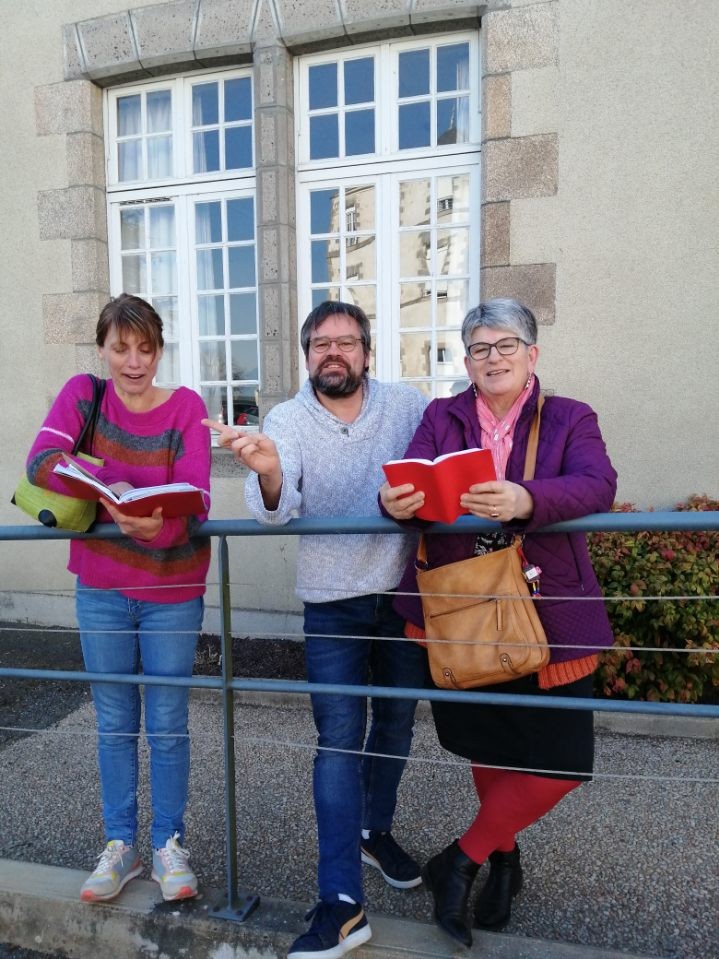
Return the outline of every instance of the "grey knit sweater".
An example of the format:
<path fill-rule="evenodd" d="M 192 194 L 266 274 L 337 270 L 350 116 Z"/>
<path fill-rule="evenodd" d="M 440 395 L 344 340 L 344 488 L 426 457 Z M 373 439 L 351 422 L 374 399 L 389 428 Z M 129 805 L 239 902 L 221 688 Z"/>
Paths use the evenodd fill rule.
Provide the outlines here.
<path fill-rule="evenodd" d="M 252 473 L 245 483 L 245 498 L 252 516 L 264 524 L 285 524 L 292 516 L 378 517 L 377 493 L 385 478 L 381 468 L 385 461 L 402 457 L 420 421 L 427 402 L 418 390 L 404 384 L 387 384 L 369 378 L 360 415 L 349 425 L 338 419 L 319 403 L 308 380 L 294 398 L 273 408 L 264 420 L 264 433 L 276 442 L 282 465 L 283 482 L 279 508 L 271 512 L 264 508 L 257 475 Z M 324 602 L 396 588 L 415 542 L 413 537 L 401 534 L 304 535 L 300 540 L 297 568 L 297 595 L 303 601 Z"/>

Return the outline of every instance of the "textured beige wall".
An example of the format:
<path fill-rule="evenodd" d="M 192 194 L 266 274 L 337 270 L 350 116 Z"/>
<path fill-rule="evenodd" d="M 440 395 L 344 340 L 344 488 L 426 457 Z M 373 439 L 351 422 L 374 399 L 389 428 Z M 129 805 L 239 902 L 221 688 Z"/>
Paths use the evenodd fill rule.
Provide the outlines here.
<path fill-rule="evenodd" d="M 719 94 L 716 52 L 719 35 L 715 5 L 704 0 L 688 0 L 679 6 L 668 0 L 560 0 L 557 109 L 560 173 L 556 198 L 512 202 L 512 258 L 518 262 L 556 261 L 557 265 L 556 323 L 541 331 L 543 383 L 559 392 L 585 399 L 599 411 L 601 425 L 620 477 L 619 496 L 645 506 L 666 507 L 694 491 L 719 496 L 719 434 L 715 380 L 719 361 L 718 275 L 719 195 L 717 184 L 718 130 L 715 107 Z M 538 89 L 527 72 L 512 88 L 513 124 L 530 133 Z"/>

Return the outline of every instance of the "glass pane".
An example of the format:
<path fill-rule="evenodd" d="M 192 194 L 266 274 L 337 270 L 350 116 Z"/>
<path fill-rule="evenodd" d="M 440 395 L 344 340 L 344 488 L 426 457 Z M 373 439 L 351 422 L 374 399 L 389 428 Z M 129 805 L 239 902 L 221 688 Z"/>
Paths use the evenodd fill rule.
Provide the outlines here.
<path fill-rule="evenodd" d="M 311 213 L 310 232 L 313 234 L 337 232 L 339 228 L 337 213 L 339 201 L 339 190 L 319 190 L 310 192 L 310 205 Z"/>
<path fill-rule="evenodd" d="M 460 377 L 466 376 L 466 369 L 464 363 L 464 350 L 459 331 L 438 333 L 436 351 L 436 375 Z"/>
<path fill-rule="evenodd" d="M 123 290 L 128 293 L 133 293 L 141 295 L 146 291 L 146 264 L 144 255 L 129 255 L 122 257 L 122 268 Z"/>
<path fill-rule="evenodd" d="M 169 89 L 148 93 L 146 103 L 147 119 L 147 132 L 152 133 L 168 132 L 172 130 L 171 101 L 171 92 Z"/>
<path fill-rule="evenodd" d="M 337 63 L 330 63 L 309 67 L 309 109 L 313 110 L 337 106 Z"/>
<path fill-rule="evenodd" d="M 331 270 L 330 263 L 330 243 L 333 241 L 325 240 L 316 240 L 311 242 L 311 283 L 328 283 L 332 273 L 332 278 L 337 278 L 337 263 L 334 267 L 334 271 Z M 337 249 L 336 243 L 333 242 L 333 249 Z"/>
<path fill-rule="evenodd" d="M 159 384 L 169 386 L 175 386 L 180 384 L 180 374 L 179 347 L 177 343 L 166 343 L 158 368 L 155 381 Z"/>
<path fill-rule="evenodd" d="M 257 318 L 256 295 L 252 293 L 230 294 L 230 334 L 235 335 L 257 334 Z"/>
<path fill-rule="evenodd" d="M 199 345 L 200 349 L 200 375 L 202 380 L 226 380 L 226 367 L 225 340 L 219 341 L 200 341 Z"/>
<path fill-rule="evenodd" d="M 469 218 L 469 178 L 466 174 L 457 176 L 439 177 L 437 181 L 437 221 L 443 224 L 461 222 L 467 222 Z"/>
<path fill-rule="evenodd" d="M 254 217 L 253 200 L 249 198 L 228 200 L 227 205 L 227 228 L 229 241 L 249 241 L 254 240 Z"/>
<path fill-rule="evenodd" d="M 468 126 L 468 98 L 456 98 L 458 99 L 439 100 L 437 104 L 437 145 L 444 145 L 463 142 L 467 142 L 469 133 Z"/>
<path fill-rule="evenodd" d="M 437 260 L 435 272 L 442 275 L 450 275 L 465 274 L 469 272 L 469 229 L 437 230 Z"/>
<path fill-rule="evenodd" d="M 150 137 L 147 141 L 148 178 L 160 178 L 172 175 L 172 136 Z"/>
<path fill-rule="evenodd" d="M 149 236 L 148 247 L 155 249 L 160 248 L 175 247 L 175 212 L 173 206 L 159 206 L 149 208 Z"/>
<path fill-rule="evenodd" d="M 404 277 L 429 275 L 431 273 L 430 266 L 431 249 L 430 244 L 430 234 L 427 230 L 420 232 L 405 232 L 400 234 L 400 275 Z"/>
<path fill-rule="evenodd" d="M 345 194 L 346 228 L 348 233 L 357 230 L 374 230 L 375 224 L 375 189 L 373 185 L 365 185 L 356 187 L 346 187 Z"/>
<path fill-rule="evenodd" d="M 465 375 L 454 380 L 446 381 L 440 381 L 436 383 L 436 393 L 437 397 L 446 398 L 457 395 L 465 391 L 469 385 L 469 380 Z"/>
<path fill-rule="evenodd" d="M 375 256 L 376 245 L 374 236 L 349 237 L 346 241 L 346 279 L 358 279 L 375 281 L 376 277 Z"/>
<path fill-rule="evenodd" d="M 406 328 L 419 327 L 430 328 L 432 324 L 431 301 L 431 281 L 425 282 L 400 283 L 400 328 Z"/>
<path fill-rule="evenodd" d="M 374 110 L 360 110 L 345 113 L 345 152 L 347 156 L 373 153 L 375 149 L 375 133 Z"/>
<path fill-rule="evenodd" d="M 458 280 L 456 281 L 438 281 L 436 287 L 436 327 L 461 326 L 465 315 L 469 308 L 469 280 Z"/>
<path fill-rule="evenodd" d="M 399 107 L 399 149 L 408 149 L 430 145 L 431 141 L 430 118 L 430 102 L 425 102 L 403 105 Z"/>
<path fill-rule="evenodd" d="M 136 95 L 119 97 L 117 101 L 117 118 L 118 136 L 122 137 L 125 136 L 141 134 L 142 130 L 141 125 L 141 95 Z"/>
<path fill-rule="evenodd" d="M 399 203 L 400 207 L 400 226 L 417 226 L 424 225 L 430 222 L 430 179 L 418 179 L 400 183 Z"/>
<path fill-rule="evenodd" d="M 132 181 L 141 179 L 142 173 L 142 144 L 141 140 L 132 140 L 118 144 L 118 177 L 121 182 Z"/>
<path fill-rule="evenodd" d="M 222 251 L 218 249 L 210 250 L 197 250 L 197 281 L 198 289 L 222 289 L 224 285 L 222 255 Z"/>
<path fill-rule="evenodd" d="M 231 380 L 256 380 L 258 375 L 257 342 L 255 338 L 250 340 L 236 340 L 231 342 L 232 370 Z"/>
<path fill-rule="evenodd" d="M 219 157 L 219 132 L 215 130 L 193 134 L 193 172 L 198 173 L 216 171 L 220 170 Z"/>
<path fill-rule="evenodd" d="M 326 287 L 312 290 L 312 307 L 315 307 L 326 301 L 340 301 L 340 294 L 339 287 Z"/>
<path fill-rule="evenodd" d="M 192 126 L 204 126 L 219 123 L 218 94 L 218 85 L 215 81 L 209 83 L 199 84 L 192 86 Z"/>
<path fill-rule="evenodd" d="M 255 271 L 255 249 L 254 245 L 238 247 L 232 247 L 228 249 L 229 281 L 229 286 L 233 288 L 244 287 L 254 287 L 256 282 Z"/>
<path fill-rule="evenodd" d="M 156 294 L 173 294 L 177 292 L 176 256 L 174 252 L 151 253 L 151 291 Z"/>
<path fill-rule="evenodd" d="M 400 98 L 424 95 L 428 94 L 430 90 L 429 82 L 430 78 L 430 49 L 414 50 L 399 54 L 399 85 L 398 94 Z"/>
<path fill-rule="evenodd" d="M 310 117 L 310 159 L 334 158 L 339 156 L 338 118 L 336 114 L 325 115 Z"/>
<path fill-rule="evenodd" d="M 208 411 L 209 417 L 221 423 L 227 423 L 227 408 L 226 389 L 222 386 L 201 386 L 201 395 L 206 405 Z M 216 443 L 217 438 L 213 433 L 213 443 Z"/>
<path fill-rule="evenodd" d="M 200 336 L 220 336 L 225 335 L 224 295 L 218 296 L 198 296 L 198 316 Z"/>
<path fill-rule="evenodd" d="M 437 52 L 437 92 L 469 89 L 469 45 L 464 43 L 438 47 Z"/>
<path fill-rule="evenodd" d="M 221 205 L 219 201 L 195 204 L 196 243 L 201 244 L 222 242 Z"/>
<path fill-rule="evenodd" d="M 259 424 L 259 417 L 257 389 L 252 387 L 233 387 L 232 391 L 233 397 L 233 420 L 235 425 L 242 426 L 254 426 Z"/>
<path fill-rule="evenodd" d="M 431 336 L 427 333 L 405 333 L 400 335 L 401 377 L 423 377 L 432 375 L 430 358 L 431 342 Z"/>
<path fill-rule="evenodd" d="M 371 321 L 376 319 L 376 287 L 372 285 L 364 286 L 352 286 L 346 287 L 344 294 L 346 301 L 360 307 Z"/>
<path fill-rule="evenodd" d="M 429 398 L 433 398 L 433 387 L 432 383 L 424 381 L 408 381 L 408 384 L 416 388 L 422 393 Z"/>
<path fill-rule="evenodd" d="M 163 336 L 167 347 L 168 341 L 176 341 L 179 335 L 178 322 L 177 298 L 173 296 L 166 297 L 153 297 L 152 304 L 160 316 L 163 321 Z"/>
<path fill-rule="evenodd" d="M 230 127 L 225 129 L 225 169 L 229 170 L 233 169 L 250 168 L 252 164 L 252 134 L 250 125 L 240 127 Z"/>
<path fill-rule="evenodd" d="M 121 210 L 120 214 L 121 232 L 121 249 L 126 250 L 144 248 L 145 244 L 144 235 L 144 213 L 143 209 L 136 209 L 129 209 Z"/>
<path fill-rule="evenodd" d="M 344 94 L 345 104 L 352 104 L 370 102 L 374 100 L 374 61 L 372 57 L 353 60 L 349 60 L 344 63 Z"/>
<path fill-rule="evenodd" d="M 252 115 L 252 94 L 251 81 L 249 77 L 245 77 L 226 81 L 225 86 L 224 118 L 226 122 L 251 119 Z"/>

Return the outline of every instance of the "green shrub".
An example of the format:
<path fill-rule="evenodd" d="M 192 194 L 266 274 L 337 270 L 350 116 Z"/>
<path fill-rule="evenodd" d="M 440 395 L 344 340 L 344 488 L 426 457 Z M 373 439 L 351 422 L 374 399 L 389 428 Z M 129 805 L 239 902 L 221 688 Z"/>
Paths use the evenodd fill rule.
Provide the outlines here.
<path fill-rule="evenodd" d="M 622 533 L 598 533 L 589 535 L 589 546 L 595 568 L 605 596 L 717 596 L 719 572 L 719 532 L 645 531 Z M 719 655 L 703 653 L 643 652 L 611 650 L 602 655 L 595 679 L 595 694 L 620 698 L 687 703 L 714 699 L 719 691 Z M 719 650 L 719 600 L 626 600 L 606 603 L 618 646 Z M 704 496 L 693 496 L 674 508 L 681 511 L 719 510 L 719 502 Z M 633 504 L 615 504 L 614 511 L 635 512 Z"/>

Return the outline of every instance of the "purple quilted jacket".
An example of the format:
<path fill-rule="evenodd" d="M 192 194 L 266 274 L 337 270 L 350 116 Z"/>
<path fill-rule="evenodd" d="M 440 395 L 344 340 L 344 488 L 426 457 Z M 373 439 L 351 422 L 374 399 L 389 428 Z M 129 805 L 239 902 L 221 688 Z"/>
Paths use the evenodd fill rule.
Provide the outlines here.
<path fill-rule="evenodd" d="M 612 644 L 613 636 L 603 602 L 586 598 L 602 596 L 583 533 L 538 533 L 534 531 L 549 524 L 611 509 L 616 490 L 616 474 L 608 457 L 595 414 L 588 405 L 563 397 L 547 396 L 542 410 L 535 479 L 525 482 L 522 478 L 528 436 L 539 393 L 539 384 L 536 380 L 533 393 L 523 408 L 515 428 L 514 442 L 505 477 L 526 487 L 535 502 L 531 519 L 504 524 L 508 530 L 526 534 L 523 546 L 528 561 L 541 567 L 541 600 L 536 605 L 551 647 L 552 663 L 580 658 Z M 472 387 L 456 397 L 431 402 L 406 452 L 405 457 L 433 459 L 440 454 L 482 446 Z M 427 536 L 428 564 L 433 568 L 473 556 L 475 534 Z M 399 595 L 394 606 L 405 619 L 422 628 L 423 618 L 412 559 L 398 588 Z M 552 597 L 579 597 L 577 602 Z"/>

